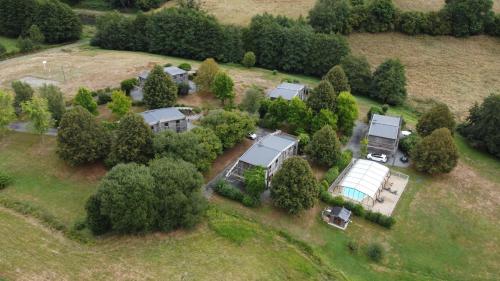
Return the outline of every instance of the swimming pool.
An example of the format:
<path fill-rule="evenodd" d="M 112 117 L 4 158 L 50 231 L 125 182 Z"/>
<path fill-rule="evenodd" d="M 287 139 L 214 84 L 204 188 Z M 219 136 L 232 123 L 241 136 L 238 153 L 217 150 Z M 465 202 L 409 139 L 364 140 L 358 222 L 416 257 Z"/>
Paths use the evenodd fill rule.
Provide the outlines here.
<path fill-rule="evenodd" d="M 356 201 L 361 202 L 366 196 L 367 195 L 363 193 L 356 189 L 348 187 L 344 187 L 343 190 L 343 195 L 347 197 Z"/>

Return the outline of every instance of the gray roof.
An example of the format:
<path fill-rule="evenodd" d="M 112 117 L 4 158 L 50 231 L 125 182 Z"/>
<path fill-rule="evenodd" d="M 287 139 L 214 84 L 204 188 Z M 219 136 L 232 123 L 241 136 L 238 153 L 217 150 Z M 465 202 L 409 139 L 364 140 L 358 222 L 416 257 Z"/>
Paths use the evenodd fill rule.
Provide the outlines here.
<path fill-rule="evenodd" d="M 336 206 L 332 208 L 330 213 L 334 216 L 337 217 L 338 217 L 344 221 L 348 221 L 349 220 L 351 215 L 351 211 L 343 207 L 337 206 Z"/>
<path fill-rule="evenodd" d="M 299 92 L 305 88 L 305 85 L 300 84 L 296 84 L 284 82 L 268 93 L 268 97 L 272 98 L 276 98 L 281 97 L 286 100 L 291 100 L 295 97 L 298 96 Z"/>
<path fill-rule="evenodd" d="M 139 78 L 143 79 L 147 79 L 149 75 L 150 71 L 146 70 L 144 71 L 143 71 L 139 74 Z"/>
<path fill-rule="evenodd" d="M 184 74 L 188 73 L 184 70 L 174 66 L 169 66 L 171 67 L 165 67 L 164 70 L 165 73 L 170 75 L 173 76 Z"/>
<path fill-rule="evenodd" d="M 373 136 L 381 137 L 391 139 L 397 139 L 399 135 L 399 131 L 400 127 L 401 117 L 390 116 L 386 116 L 377 114 L 374 114 L 371 121 L 369 130 L 368 135 Z"/>
<path fill-rule="evenodd" d="M 248 149 L 240 158 L 240 162 L 241 161 L 248 163 L 255 166 L 261 166 L 266 167 L 270 166 L 275 159 L 285 150 L 296 143 L 296 139 L 290 136 L 284 135 L 268 135 Z"/>
<path fill-rule="evenodd" d="M 150 125 L 156 124 L 158 123 L 184 119 L 186 118 L 185 115 L 176 108 L 172 107 L 168 108 L 164 108 L 151 110 L 140 113 L 143 117 L 146 123 Z"/>

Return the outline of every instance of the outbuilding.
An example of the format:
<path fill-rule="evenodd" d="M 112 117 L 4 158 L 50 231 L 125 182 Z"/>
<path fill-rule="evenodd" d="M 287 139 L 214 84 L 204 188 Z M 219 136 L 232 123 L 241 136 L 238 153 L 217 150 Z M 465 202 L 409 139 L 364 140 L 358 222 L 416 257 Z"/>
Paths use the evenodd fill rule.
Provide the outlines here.
<path fill-rule="evenodd" d="M 351 211 L 343 207 L 337 206 L 333 207 L 327 207 L 322 213 L 322 217 L 325 222 L 335 227 L 345 230 L 349 224 L 351 215 Z"/>
<path fill-rule="evenodd" d="M 187 130 L 187 118 L 181 111 L 176 108 L 172 107 L 168 108 L 163 108 L 151 110 L 140 113 L 140 114 L 144 119 L 145 123 L 149 125 L 153 132 L 156 133 L 167 130 L 171 130 L 177 132 L 183 132 Z"/>
<path fill-rule="evenodd" d="M 369 130 L 367 135 L 368 141 L 368 151 L 371 153 L 382 153 L 387 155 L 392 156 L 396 153 L 398 146 L 400 133 L 400 129 L 402 124 L 402 118 L 398 116 L 388 116 L 384 115 L 374 114 L 371 119 L 370 124 Z"/>
<path fill-rule="evenodd" d="M 305 85 L 301 84 L 290 83 L 284 82 L 278 86 L 274 89 L 268 92 L 267 96 L 271 99 L 276 99 L 280 97 L 290 102 L 293 98 L 297 97 L 302 100 L 305 100 L 307 97 L 307 88 Z"/>

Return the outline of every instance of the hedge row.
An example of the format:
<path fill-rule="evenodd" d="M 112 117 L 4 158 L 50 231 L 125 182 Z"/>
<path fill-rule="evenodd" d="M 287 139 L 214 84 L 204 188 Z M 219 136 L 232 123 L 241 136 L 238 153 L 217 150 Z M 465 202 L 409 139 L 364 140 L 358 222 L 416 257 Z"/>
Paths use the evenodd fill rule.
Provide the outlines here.
<path fill-rule="evenodd" d="M 315 33 L 313 29 L 303 20 L 294 20 L 283 17 L 277 17 L 267 14 L 254 17 L 249 27 L 245 28 L 220 24 L 218 20 L 202 11 L 183 8 L 171 8 L 149 15 L 140 15 L 134 18 L 124 16 L 115 12 L 99 17 L 97 21 L 97 32 L 91 43 L 106 49 L 141 51 L 187 58 L 201 60 L 211 57 L 221 62 L 240 62 L 246 51 L 251 51 L 255 54 L 257 65 L 270 69 L 276 69 L 292 72 L 321 76 L 325 74 L 331 67 L 340 63 L 341 58 L 350 53 L 350 49 L 346 39 L 341 36 Z"/>
<path fill-rule="evenodd" d="M 224 180 L 219 180 L 214 186 L 213 188 L 215 192 L 219 195 L 227 198 L 241 203 L 245 206 L 250 207 L 254 207 L 258 205 L 259 203 L 250 196 L 243 193 L 241 190 Z"/>

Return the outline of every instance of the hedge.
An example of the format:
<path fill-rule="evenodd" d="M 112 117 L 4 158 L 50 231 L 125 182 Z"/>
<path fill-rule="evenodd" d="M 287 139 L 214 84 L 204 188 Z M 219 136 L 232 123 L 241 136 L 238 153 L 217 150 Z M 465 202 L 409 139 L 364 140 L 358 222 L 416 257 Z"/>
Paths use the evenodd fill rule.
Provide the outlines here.
<path fill-rule="evenodd" d="M 222 196 L 238 202 L 243 203 L 244 195 L 239 189 L 233 186 L 227 182 L 223 180 L 218 181 L 213 188 L 216 193 Z"/>

